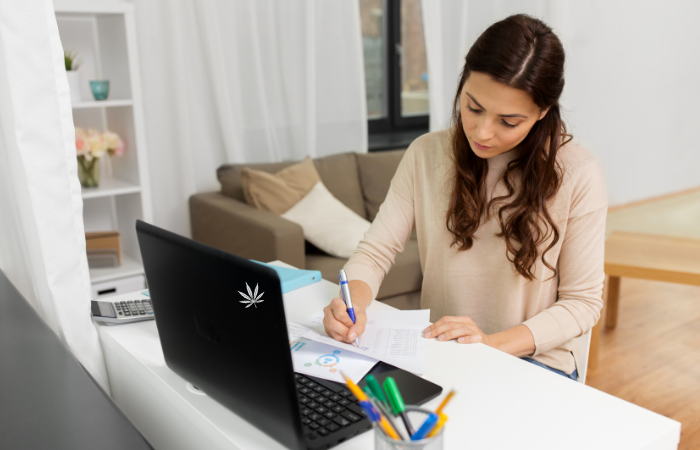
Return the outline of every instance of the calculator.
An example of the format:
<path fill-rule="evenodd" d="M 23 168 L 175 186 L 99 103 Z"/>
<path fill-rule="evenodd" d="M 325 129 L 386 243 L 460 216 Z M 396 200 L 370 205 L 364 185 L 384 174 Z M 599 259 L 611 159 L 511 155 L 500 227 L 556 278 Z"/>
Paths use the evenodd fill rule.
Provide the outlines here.
<path fill-rule="evenodd" d="M 150 299 L 141 298 L 133 300 L 107 300 L 91 301 L 91 311 L 93 319 L 98 322 L 104 322 L 114 324 L 122 324 L 154 319 L 155 317 Z"/>

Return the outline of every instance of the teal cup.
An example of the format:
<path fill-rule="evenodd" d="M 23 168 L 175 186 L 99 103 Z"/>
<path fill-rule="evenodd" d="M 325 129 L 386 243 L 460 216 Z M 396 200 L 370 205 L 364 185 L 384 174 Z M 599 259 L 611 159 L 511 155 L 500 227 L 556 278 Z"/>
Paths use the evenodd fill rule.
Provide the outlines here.
<path fill-rule="evenodd" d="M 107 99 L 109 92 L 109 80 L 93 80 L 89 82 L 90 84 L 91 90 L 94 97 L 98 101 Z"/>

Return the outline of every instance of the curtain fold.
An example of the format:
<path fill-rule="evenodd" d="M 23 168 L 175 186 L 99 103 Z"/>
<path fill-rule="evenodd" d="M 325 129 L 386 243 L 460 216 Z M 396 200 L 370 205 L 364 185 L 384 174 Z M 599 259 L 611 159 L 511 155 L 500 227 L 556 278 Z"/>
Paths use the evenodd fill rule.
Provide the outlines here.
<path fill-rule="evenodd" d="M 442 0 L 438 1 L 422 0 L 422 6 L 429 78 L 429 98 L 430 132 L 448 128 L 451 120 L 452 108 L 460 72 L 464 63 L 464 58 L 471 44 L 467 37 L 468 25 L 468 10 L 469 2 L 465 0 Z"/>
<path fill-rule="evenodd" d="M 96 331 L 90 317 L 90 283 L 85 248 L 81 190 L 78 182 L 74 130 L 68 85 L 64 67 L 63 52 L 51 0 L 3 0 L 0 6 L 0 136 L 0 268 L 63 341 L 98 383 L 109 393 L 109 388 L 102 354 Z"/>
<path fill-rule="evenodd" d="M 187 199 L 194 193 L 220 190 L 215 170 L 224 163 L 273 162 L 323 156 L 350 151 L 367 152 L 367 121 L 359 1 L 287 0 L 221 0 L 203 1 L 135 0 L 150 169 L 155 224 L 181 234 L 190 235 Z"/>

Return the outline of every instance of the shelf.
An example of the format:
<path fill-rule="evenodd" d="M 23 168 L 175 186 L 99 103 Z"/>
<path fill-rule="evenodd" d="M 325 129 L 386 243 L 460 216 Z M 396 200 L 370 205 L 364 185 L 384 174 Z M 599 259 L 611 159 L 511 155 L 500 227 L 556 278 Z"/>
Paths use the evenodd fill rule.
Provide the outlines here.
<path fill-rule="evenodd" d="M 144 274 L 143 265 L 136 260 L 122 253 L 122 263 L 119 267 L 90 269 L 89 271 L 91 284 L 103 282 L 137 275 Z"/>
<path fill-rule="evenodd" d="M 138 40 L 136 34 L 135 7 L 132 0 L 48 0 L 53 3 L 62 47 L 76 53 L 80 60 L 80 100 L 72 102 L 71 109 L 74 124 L 85 129 L 109 130 L 118 134 L 125 144 L 126 152 L 118 158 L 105 156 L 100 163 L 100 187 L 80 189 L 83 202 L 83 224 L 87 231 L 119 231 L 122 254 L 121 267 L 90 270 L 91 284 L 111 284 L 119 280 L 144 275 L 134 224 L 136 220 L 152 221 L 152 203 L 149 194 L 149 172 L 145 169 L 147 162 L 147 149 L 138 52 Z M 110 79 L 109 97 L 105 100 L 95 101 L 88 80 Z"/>
<path fill-rule="evenodd" d="M 82 101 L 77 103 L 73 103 L 72 106 L 73 109 L 93 108 L 110 107 L 133 106 L 133 101 L 129 99 L 125 99 L 123 100 L 119 100 L 89 101 Z"/>
<path fill-rule="evenodd" d="M 138 185 L 114 178 L 101 179 L 99 187 L 93 188 L 82 188 L 81 190 L 83 199 L 88 199 L 119 195 L 135 193 L 141 192 L 141 187 Z"/>

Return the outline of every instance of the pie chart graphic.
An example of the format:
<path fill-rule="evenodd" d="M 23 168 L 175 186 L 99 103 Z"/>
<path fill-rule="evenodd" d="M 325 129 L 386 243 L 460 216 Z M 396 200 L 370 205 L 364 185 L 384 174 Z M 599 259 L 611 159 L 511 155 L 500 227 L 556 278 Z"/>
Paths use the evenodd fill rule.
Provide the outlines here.
<path fill-rule="evenodd" d="M 338 364 L 340 361 L 338 354 L 342 352 L 339 350 L 334 350 L 332 354 L 326 354 L 319 356 L 316 360 L 314 364 L 318 365 L 322 367 L 328 367 L 330 372 L 335 372 L 338 370 L 334 366 Z M 305 363 L 305 366 L 309 367 L 313 363 Z"/>

